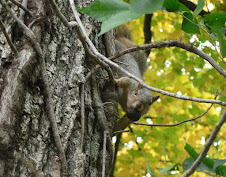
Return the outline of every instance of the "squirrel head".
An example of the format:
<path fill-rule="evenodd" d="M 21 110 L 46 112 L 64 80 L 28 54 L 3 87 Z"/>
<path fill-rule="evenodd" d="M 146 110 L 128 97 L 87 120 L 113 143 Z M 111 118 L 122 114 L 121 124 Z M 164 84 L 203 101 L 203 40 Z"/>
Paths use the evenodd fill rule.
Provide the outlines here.
<path fill-rule="evenodd" d="M 151 105 L 160 97 L 159 95 L 155 96 L 152 96 L 152 95 L 148 89 L 144 88 L 139 84 L 138 85 L 136 89 L 130 89 L 128 94 L 127 103 L 127 117 L 133 121 L 138 121 L 142 115 L 146 114 L 149 110 Z"/>

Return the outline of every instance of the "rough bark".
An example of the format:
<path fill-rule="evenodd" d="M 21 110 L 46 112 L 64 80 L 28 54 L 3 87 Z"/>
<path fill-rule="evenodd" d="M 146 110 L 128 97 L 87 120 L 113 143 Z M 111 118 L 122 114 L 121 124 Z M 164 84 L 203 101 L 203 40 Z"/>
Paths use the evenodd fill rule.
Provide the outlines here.
<path fill-rule="evenodd" d="M 114 126 L 117 115 L 117 101 L 114 86 L 107 82 L 107 73 L 101 68 L 97 69 L 89 80 L 85 81 L 85 77 L 96 65 L 89 56 L 86 55 L 82 45 L 73 29 L 66 28 L 55 15 L 51 8 L 48 1 L 37 1 L 33 0 L 28 2 L 28 9 L 34 13 L 33 17 L 26 16 L 24 21 L 26 25 L 39 18 L 32 27 L 33 31 L 36 35 L 40 35 L 42 51 L 45 57 L 47 72 L 53 101 L 55 116 L 64 150 L 66 155 L 68 167 L 68 176 L 100 176 L 102 169 L 104 130 L 99 120 L 98 108 L 93 102 L 93 91 L 90 85 L 94 84 L 97 89 L 97 95 L 100 101 L 99 104 L 103 109 L 101 109 L 105 117 L 110 134 L 108 139 L 105 163 L 106 167 L 105 176 L 108 176 L 112 165 L 112 146 L 109 140 Z M 0 127 L 0 176 L 31 176 L 32 170 L 17 158 L 16 152 L 21 153 L 34 167 L 46 176 L 61 176 L 61 164 L 52 133 L 51 126 L 46 113 L 43 92 L 42 80 L 40 76 L 40 68 L 35 51 L 29 41 L 23 34 L 21 30 L 13 19 L 1 8 L 0 13 L 7 30 L 19 54 L 18 58 L 13 57 L 13 53 L 5 39 L 2 32 L 0 32 L 0 89 L 1 103 L 12 103 L 10 104 L 1 104 Z M 97 48 L 105 55 L 105 48 L 102 37 L 97 37 L 101 25 L 96 21 L 89 17 L 80 15 L 90 37 Z M 80 102 L 81 84 L 85 84 L 84 96 L 85 100 L 84 140 L 81 140 L 81 106 Z M 68 1 L 58 0 L 57 5 L 68 20 L 73 20 L 73 16 Z M 80 0 L 75 2 L 77 7 L 82 7 L 89 3 L 89 0 Z M 19 17 L 20 9 L 13 4 L 11 7 Z M 92 82 L 93 78 L 97 82 Z"/>

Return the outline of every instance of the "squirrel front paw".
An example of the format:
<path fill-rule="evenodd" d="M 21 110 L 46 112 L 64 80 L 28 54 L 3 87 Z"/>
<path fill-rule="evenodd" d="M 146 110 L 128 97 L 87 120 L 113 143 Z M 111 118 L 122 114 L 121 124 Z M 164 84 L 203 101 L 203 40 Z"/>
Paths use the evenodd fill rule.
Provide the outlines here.
<path fill-rule="evenodd" d="M 131 83 L 131 79 L 128 77 L 122 77 L 118 79 L 114 79 L 117 86 L 121 87 L 122 88 L 129 87 L 127 86 Z"/>

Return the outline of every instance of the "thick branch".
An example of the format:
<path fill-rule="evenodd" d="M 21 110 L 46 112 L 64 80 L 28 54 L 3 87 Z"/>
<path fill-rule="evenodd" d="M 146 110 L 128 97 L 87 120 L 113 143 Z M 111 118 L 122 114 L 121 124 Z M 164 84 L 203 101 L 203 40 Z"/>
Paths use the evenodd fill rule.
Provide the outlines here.
<path fill-rule="evenodd" d="M 186 170 L 188 171 L 181 176 L 183 177 L 187 177 L 191 175 L 196 169 L 200 164 L 205 157 L 206 157 L 207 153 L 208 152 L 210 147 L 215 139 L 222 126 L 226 121 L 226 109 L 218 123 L 216 125 L 214 129 L 211 134 L 202 150 L 202 151 L 199 156 L 192 165 L 189 170 Z"/>
<path fill-rule="evenodd" d="M 144 22 L 143 31 L 144 33 L 145 41 L 144 43 L 146 44 L 151 43 L 152 36 L 151 27 L 151 22 L 153 14 L 145 14 Z M 149 49 L 144 52 L 146 52 L 146 56 L 148 56 L 150 54 L 151 50 Z"/>
<path fill-rule="evenodd" d="M 113 60 L 119 57 L 128 53 L 140 50 L 145 50 L 153 48 L 171 47 L 178 47 L 188 51 L 197 55 L 209 62 L 219 73 L 225 77 L 226 77 L 226 71 L 214 61 L 214 59 L 205 53 L 198 49 L 193 46 L 194 45 L 184 43 L 176 40 L 170 40 L 168 41 L 164 41 L 151 44 L 147 44 L 139 45 L 132 47 L 122 51 L 119 53 L 109 58 L 109 59 Z"/>

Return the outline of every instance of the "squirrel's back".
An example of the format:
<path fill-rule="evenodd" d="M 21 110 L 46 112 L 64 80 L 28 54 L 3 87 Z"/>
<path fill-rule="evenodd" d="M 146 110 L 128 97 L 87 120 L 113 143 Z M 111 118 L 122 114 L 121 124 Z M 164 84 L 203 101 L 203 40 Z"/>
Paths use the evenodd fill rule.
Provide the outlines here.
<path fill-rule="evenodd" d="M 138 77 L 141 78 L 147 68 L 147 59 L 143 51 L 136 51 L 138 52 L 133 52 L 129 54 L 124 55 L 124 57 L 121 57 L 117 60 L 121 62 L 122 62 L 121 66 L 128 71 L 132 71 L 132 75 L 133 74 Z M 117 53 L 118 52 L 119 52 L 126 49 L 127 48 L 135 46 L 135 45 L 132 41 L 132 37 L 130 32 L 126 26 L 125 25 L 121 25 L 115 29 L 116 48 Z M 136 67 L 133 66 L 136 65 L 138 66 L 138 70 Z M 132 69 L 130 69 L 130 67 L 128 65 L 131 65 Z M 133 56 L 131 57 L 131 54 Z M 127 64 L 127 67 L 124 66 L 126 66 Z M 124 65 L 123 63 L 124 61 Z"/>

